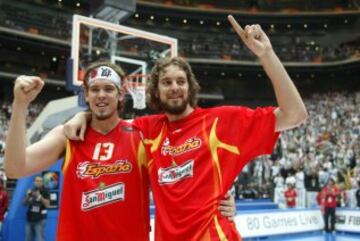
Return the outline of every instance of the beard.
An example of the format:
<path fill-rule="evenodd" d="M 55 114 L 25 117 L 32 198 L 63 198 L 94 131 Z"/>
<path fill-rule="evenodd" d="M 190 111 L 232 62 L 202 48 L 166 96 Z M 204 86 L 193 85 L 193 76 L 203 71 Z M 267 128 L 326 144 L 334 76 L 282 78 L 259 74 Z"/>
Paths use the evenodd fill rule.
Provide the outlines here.
<path fill-rule="evenodd" d="M 181 114 L 186 110 L 188 103 L 189 105 L 189 101 L 188 99 L 182 100 L 180 104 L 176 103 L 175 105 L 170 104 L 167 102 L 160 99 L 159 102 L 159 103 L 161 110 L 167 113 L 176 115 Z"/>
<path fill-rule="evenodd" d="M 106 120 L 112 117 L 117 111 L 115 110 L 116 111 L 105 113 L 97 113 L 93 112 L 93 115 L 97 120 L 102 121 Z"/>

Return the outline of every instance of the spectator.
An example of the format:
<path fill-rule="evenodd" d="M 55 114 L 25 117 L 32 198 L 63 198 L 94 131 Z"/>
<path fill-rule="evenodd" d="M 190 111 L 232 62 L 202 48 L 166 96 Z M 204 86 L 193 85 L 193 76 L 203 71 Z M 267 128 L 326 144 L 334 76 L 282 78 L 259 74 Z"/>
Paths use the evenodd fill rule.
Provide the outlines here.
<path fill-rule="evenodd" d="M 45 241 L 45 236 L 44 232 L 45 222 L 47 212 L 46 208 L 50 207 L 49 191 L 43 186 L 43 178 L 40 176 L 36 176 L 34 183 L 35 187 L 32 189 L 27 191 L 26 196 L 23 203 L 28 206 L 27 216 L 26 231 L 26 241 L 34 241 L 32 240 L 41 241 Z M 35 235 L 35 239 L 33 239 Z"/>
<path fill-rule="evenodd" d="M 287 185 L 287 189 L 284 193 L 287 208 L 295 208 L 296 206 L 296 201 L 297 193 L 295 187 L 294 189 L 294 184 L 290 182 L 288 182 Z"/>
<path fill-rule="evenodd" d="M 247 186 L 246 184 L 244 189 L 240 191 L 240 197 L 242 197 L 244 199 L 256 199 L 257 197 L 257 192 L 254 187 L 256 185 L 253 183 L 249 183 Z"/>
<path fill-rule="evenodd" d="M 360 208 L 360 180 L 358 183 L 358 188 L 355 195 L 356 195 L 356 197 L 357 207 Z"/>
<path fill-rule="evenodd" d="M 318 175 L 316 171 L 310 171 L 310 173 L 306 175 L 305 180 L 305 186 L 307 191 L 318 192 L 320 189 L 319 184 L 319 180 Z"/>
<path fill-rule="evenodd" d="M 6 212 L 8 207 L 8 203 L 9 199 L 8 194 L 5 189 L 4 182 L 4 180 L 2 179 L 0 179 L 0 230 L 1 232 L 2 225 L 4 218 Z"/>
<path fill-rule="evenodd" d="M 335 181 L 332 177 L 328 181 L 327 185 L 322 189 L 319 200 L 321 205 L 322 205 L 322 209 L 324 213 L 325 231 L 327 232 L 331 232 L 335 230 L 335 224 L 337 200 L 337 196 L 339 195 L 339 191 L 335 185 Z"/>
<path fill-rule="evenodd" d="M 346 191 L 344 187 L 344 183 L 340 183 L 339 186 L 339 193 L 337 197 L 337 207 L 346 207 L 347 199 L 347 195 Z"/>

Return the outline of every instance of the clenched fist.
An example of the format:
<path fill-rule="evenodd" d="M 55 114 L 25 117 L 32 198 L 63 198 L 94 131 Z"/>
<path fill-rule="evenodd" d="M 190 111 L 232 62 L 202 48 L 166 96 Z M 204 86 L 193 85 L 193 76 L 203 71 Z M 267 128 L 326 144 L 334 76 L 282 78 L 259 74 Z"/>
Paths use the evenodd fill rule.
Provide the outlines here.
<path fill-rule="evenodd" d="M 44 81 L 39 77 L 35 76 L 28 76 L 22 75 L 17 78 L 15 82 L 14 89 L 14 103 L 16 103 L 27 106 L 28 105 L 33 101 L 40 92 L 42 89 L 44 85 Z"/>

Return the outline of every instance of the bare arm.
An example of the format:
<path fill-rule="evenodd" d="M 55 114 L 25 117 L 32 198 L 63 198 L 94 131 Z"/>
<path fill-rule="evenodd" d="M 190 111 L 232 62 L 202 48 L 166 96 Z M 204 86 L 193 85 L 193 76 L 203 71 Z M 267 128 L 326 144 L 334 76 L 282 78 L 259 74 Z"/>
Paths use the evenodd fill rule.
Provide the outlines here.
<path fill-rule="evenodd" d="M 285 69 L 281 63 L 279 59 L 273 51 L 271 51 L 260 59 L 265 71 L 271 80 L 279 107 L 275 110 L 276 120 L 276 131 L 280 131 L 293 128 L 301 124 L 307 119 L 308 115 L 306 108 L 303 102 L 301 97 L 296 88 Z"/>
<path fill-rule="evenodd" d="M 44 83 L 40 78 L 32 76 L 20 76 L 16 81 L 14 88 L 14 94 L 13 109 L 6 141 L 6 146 L 4 162 L 5 171 L 8 177 L 17 178 L 30 175 L 45 169 L 55 162 L 65 150 L 66 144 L 66 139 L 63 133 L 62 126 L 57 127 L 51 131 L 40 141 L 26 148 L 26 117 L 27 107 L 31 102 L 40 92 Z"/>
<path fill-rule="evenodd" d="M 276 118 L 276 131 L 280 131 L 293 128 L 299 125 L 307 119 L 308 115 L 306 108 L 299 93 L 279 59 L 273 50 L 270 41 L 267 36 L 261 28 L 260 25 L 247 25 L 244 30 L 231 15 L 228 18 L 233 27 L 244 43 L 259 59 L 264 69 L 271 81 L 274 89 L 277 101 L 279 107 L 274 111 Z"/>

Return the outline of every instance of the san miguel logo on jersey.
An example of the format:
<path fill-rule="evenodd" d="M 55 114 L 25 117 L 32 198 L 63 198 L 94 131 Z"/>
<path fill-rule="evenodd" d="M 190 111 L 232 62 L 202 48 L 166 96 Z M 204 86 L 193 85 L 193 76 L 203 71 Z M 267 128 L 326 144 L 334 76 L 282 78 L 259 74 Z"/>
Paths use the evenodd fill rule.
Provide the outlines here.
<path fill-rule="evenodd" d="M 119 160 L 113 163 L 108 163 L 104 164 L 100 162 L 88 162 L 90 161 L 83 162 L 78 164 L 76 172 L 78 177 L 82 179 L 87 178 L 99 178 L 100 176 L 107 175 L 116 174 L 127 173 L 131 172 L 132 168 L 132 163 L 127 160 Z"/>
<path fill-rule="evenodd" d="M 125 197 L 125 187 L 124 183 L 119 182 L 108 186 L 102 187 L 98 189 L 82 193 L 81 210 L 86 211 L 106 205 L 112 203 L 119 201 L 123 201 Z"/>
<path fill-rule="evenodd" d="M 175 183 L 185 178 L 192 177 L 193 175 L 194 164 L 194 160 L 189 160 L 189 161 L 179 166 L 174 166 L 166 168 L 159 168 L 158 173 L 158 180 L 159 184 L 170 184 Z"/>
<path fill-rule="evenodd" d="M 192 137 L 184 142 L 184 143 L 178 146 L 171 146 L 168 138 L 166 138 L 161 149 L 161 151 L 162 155 L 166 156 L 167 155 L 173 156 L 177 156 L 195 149 L 199 148 L 201 145 L 201 139 L 197 137 Z"/>

